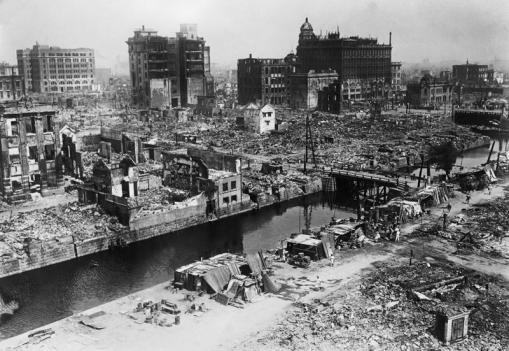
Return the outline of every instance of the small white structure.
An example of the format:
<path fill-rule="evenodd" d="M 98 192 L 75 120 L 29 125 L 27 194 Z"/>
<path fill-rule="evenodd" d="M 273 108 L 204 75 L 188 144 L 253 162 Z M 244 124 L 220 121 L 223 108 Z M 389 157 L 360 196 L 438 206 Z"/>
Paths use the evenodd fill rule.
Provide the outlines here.
<path fill-rule="evenodd" d="M 274 106 L 267 104 L 261 108 L 257 104 L 251 103 L 244 108 L 244 125 L 251 131 L 260 134 L 268 133 L 271 131 L 276 129 L 276 116 Z"/>

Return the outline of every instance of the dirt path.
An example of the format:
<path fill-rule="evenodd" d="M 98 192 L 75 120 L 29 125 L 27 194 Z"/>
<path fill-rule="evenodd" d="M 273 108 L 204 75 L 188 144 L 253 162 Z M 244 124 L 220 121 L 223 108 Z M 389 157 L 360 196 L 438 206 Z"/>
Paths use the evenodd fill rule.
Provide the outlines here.
<path fill-rule="evenodd" d="M 203 296 L 196 303 L 204 302 L 209 310 L 198 317 L 188 314 L 183 314 L 181 325 L 169 328 L 161 327 L 132 320 L 126 314 L 135 307 L 137 302 L 149 298 L 155 301 L 161 298 L 165 298 L 175 302 L 184 310 L 186 305 L 182 293 L 172 294 L 161 285 L 125 297 L 81 313 L 85 316 L 98 311 L 105 311 L 105 315 L 100 317 L 100 323 L 106 326 L 104 330 L 95 330 L 79 324 L 79 316 L 73 316 L 46 326 L 55 330 L 55 334 L 49 339 L 35 345 L 29 344 L 21 346 L 15 350 L 140 350 L 167 350 L 178 346 L 178 350 L 220 350 L 235 349 L 232 346 L 254 336 L 259 332 L 274 324 L 296 300 L 308 301 L 325 295 L 341 287 L 343 283 L 369 269 L 374 262 L 386 259 L 392 254 L 388 252 L 381 253 L 371 250 L 347 252 L 338 260 L 334 267 L 330 267 L 326 261 L 314 262 L 309 269 L 295 268 L 286 264 L 276 264 L 276 281 L 287 286 L 286 292 L 280 296 L 270 294 L 263 296 L 256 302 L 247 304 L 242 310 L 231 306 L 224 306 Z M 27 339 L 29 332 L 0 342 L 0 349 L 8 349 L 23 344 Z"/>

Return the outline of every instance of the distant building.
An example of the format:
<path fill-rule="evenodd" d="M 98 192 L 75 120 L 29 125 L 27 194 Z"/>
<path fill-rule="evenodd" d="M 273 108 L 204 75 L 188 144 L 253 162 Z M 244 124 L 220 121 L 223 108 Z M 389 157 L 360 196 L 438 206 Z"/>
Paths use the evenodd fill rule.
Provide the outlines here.
<path fill-rule="evenodd" d="M 318 107 L 318 97 L 319 91 L 338 80 L 338 75 L 335 71 L 317 72 L 312 70 L 306 73 L 296 73 L 288 76 L 288 84 L 289 106 L 295 109 L 312 109 Z"/>
<path fill-rule="evenodd" d="M 401 77 L 401 62 L 392 62 L 391 65 L 391 77 L 392 75 L 391 84 L 392 90 L 397 91 L 401 91 L 401 86 L 402 82 Z"/>
<path fill-rule="evenodd" d="M 356 36 L 348 37 L 340 37 L 339 31 L 322 36 L 315 35 L 313 28 L 307 18 L 300 28 L 299 40 L 297 50 L 297 54 L 298 72 L 306 73 L 311 70 L 322 71 L 335 70 L 341 81 L 349 79 L 375 80 L 382 79 L 390 85 L 391 79 L 391 54 L 392 48 L 390 39 L 388 44 L 379 44 L 377 39 L 369 38 L 361 38 Z"/>
<path fill-rule="evenodd" d="M 451 104 L 453 93 L 453 87 L 452 83 L 439 80 L 430 75 L 426 75 L 417 83 L 411 83 L 407 84 L 407 92 L 406 99 L 410 106 L 418 108 L 437 108 L 446 104 Z"/>
<path fill-rule="evenodd" d="M 166 108 L 193 105 L 198 104 L 198 96 L 209 96 L 214 94 L 214 81 L 210 71 L 210 48 L 205 45 L 205 40 L 197 35 L 197 26 L 193 24 L 180 24 L 180 32 L 176 32 L 176 37 L 167 37 L 158 35 L 156 31 L 147 29 L 143 26 L 134 32 L 134 36 L 127 40 L 129 55 L 130 74 L 133 91 L 133 103 L 139 107 L 150 108 Z M 155 104 L 151 102 L 155 90 L 158 94 L 162 88 L 166 97 Z"/>
<path fill-rule="evenodd" d="M 12 66 L 5 63 L 1 63 L 0 66 L 0 102 L 8 101 L 18 99 L 24 95 L 23 82 L 23 77 L 19 74 L 17 66 Z"/>
<path fill-rule="evenodd" d="M 252 132 L 259 134 L 263 134 L 268 133 L 276 129 L 276 112 L 274 107 L 269 104 L 265 105 L 260 108 L 257 104 L 251 103 L 243 108 L 243 118 L 242 123 L 245 128 Z"/>
<path fill-rule="evenodd" d="M 284 105 L 288 103 L 287 92 L 287 83 L 286 79 L 287 75 L 294 72 L 294 67 L 283 59 L 265 58 L 253 58 L 250 53 L 249 58 L 238 60 L 237 68 L 238 82 L 238 103 L 243 105 L 251 102 L 265 104 Z"/>
<path fill-rule="evenodd" d="M 109 68 L 96 68 L 95 71 L 95 82 L 100 86 L 100 90 L 106 90 L 106 88 L 110 86 L 110 80 L 112 77 L 111 69 Z"/>
<path fill-rule="evenodd" d="M 471 85 L 476 85 L 485 84 L 488 80 L 488 65 L 471 64 L 467 62 L 466 64 L 458 65 L 453 65 L 452 75 L 454 80 L 460 83 Z"/>
<path fill-rule="evenodd" d="M 453 75 L 452 76 L 452 71 L 441 71 L 439 75 L 439 77 L 441 81 L 452 81 Z"/>
<path fill-rule="evenodd" d="M 67 93 L 80 92 L 93 89 L 95 84 L 95 63 L 94 50 L 85 48 L 71 49 L 67 49 L 37 44 L 30 49 L 17 50 L 17 58 L 19 71 L 24 80 L 24 86 L 27 93 L 33 92 L 38 93 Z"/>
<path fill-rule="evenodd" d="M 2 200 L 12 204 L 29 200 L 31 191 L 38 191 L 44 194 L 47 190 L 63 185 L 61 145 L 55 122 L 56 111 L 49 108 L 42 107 L 38 108 L 6 110 L 2 115 L 0 111 L 0 193 Z"/>

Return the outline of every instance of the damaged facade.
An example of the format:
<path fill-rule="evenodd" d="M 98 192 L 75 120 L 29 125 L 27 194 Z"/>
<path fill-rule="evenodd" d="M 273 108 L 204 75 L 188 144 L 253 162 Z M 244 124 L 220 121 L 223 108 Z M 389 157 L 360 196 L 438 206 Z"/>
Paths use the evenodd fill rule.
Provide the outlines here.
<path fill-rule="evenodd" d="M 407 88 L 406 99 L 411 107 L 421 107 L 436 108 L 440 106 L 451 104 L 453 93 L 453 85 L 449 82 L 438 79 L 427 74 L 417 83 L 413 83 L 407 84 Z"/>
<path fill-rule="evenodd" d="M 238 84 L 238 103 L 242 105 L 247 104 L 251 102 L 265 104 L 284 105 L 288 104 L 287 87 L 287 76 L 295 72 L 295 68 L 293 64 L 285 59 L 267 58 L 253 58 L 250 53 L 249 58 L 243 59 L 239 59 L 237 64 Z"/>
<path fill-rule="evenodd" d="M 210 72 L 210 48 L 205 45 L 205 40 L 197 35 L 197 26 L 193 24 L 180 24 L 180 30 L 175 37 L 158 36 L 157 31 L 147 29 L 143 26 L 134 32 L 134 36 L 127 40 L 129 55 L 130 73 L 133 90 L 132 100 L 134 104 L 141 108 L 153 108 L 166 109 L 183 106 L 194 105 L 198 104 L 198 96 L 212 96 L 214 92 L 214 82 Z"/>
<path fill-rule="evenodd" d="M 62 169 L 62 159 L 60 137 L 55 132 L 56 127 L 54 121 L 56 110 L 42 108 L 35 110 L 13 110 L 4 112 L 0 117 L 0 154 L 1 180 L 0 189 L 3 200 L 10 203 L 22 202 L 30 198 L 30 191 L 38 191 L 45 195 L 51 188 L 55 188 L 63 186 Z"/>
<path fill-rule="evenodd" d="M 134 197 L 138 195 L 138 184 L 139 176 L 138 169 L 132 159 L 128 157 L 124 157 L 120 162 L 116 162 L 108 163 L 101 159 L 93 166 L 93 172 L 92 181 L 96 190 L 100 192 L 126 198 Z"/>

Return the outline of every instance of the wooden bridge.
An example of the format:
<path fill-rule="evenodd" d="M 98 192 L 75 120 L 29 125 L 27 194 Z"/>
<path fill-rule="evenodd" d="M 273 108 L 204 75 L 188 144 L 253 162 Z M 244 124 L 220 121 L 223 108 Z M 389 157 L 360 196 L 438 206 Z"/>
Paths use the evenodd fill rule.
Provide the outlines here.
<path fill-rule="evenodd" d="M 392 178 L 385 176 L 361 171 L 343 170 L 338 170 L 332 169 L 330 172 L 330 176 L 337 178 L 337 177 L 349 179 L 353 181 L 361 181 L 368 182 L 391 187 L 399 187 L 400 183 L 398 178 Z"/>
<path fill-rule="evenodd" d="M 324 175 L 326 174 L 330 177 L 333 184 L 332 189 L 341 194 L 350 194 L 357 203 L 358 214 L 360 217 L 360 208 L 362 203 L 364 208 L 368 208 L 372 205 L 378 205 L 387 202 L 389 198 L 389 191 L 392 189 L 400 192 L 404 192 L 404 182 L 398 178 L 394 178 L 362 171 L 347 170 L 339 169 L 330 169 L 329 172 L 325 171 Z"/>

